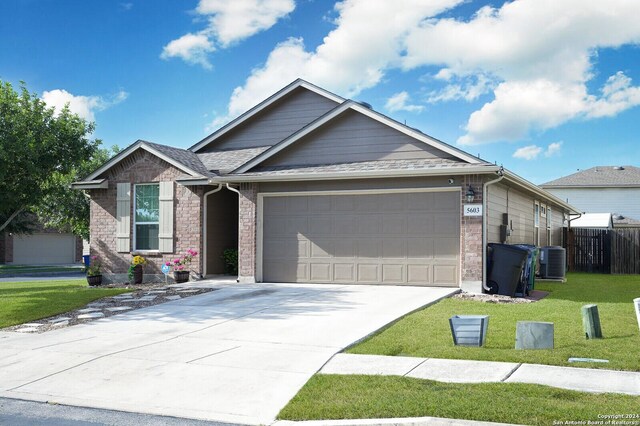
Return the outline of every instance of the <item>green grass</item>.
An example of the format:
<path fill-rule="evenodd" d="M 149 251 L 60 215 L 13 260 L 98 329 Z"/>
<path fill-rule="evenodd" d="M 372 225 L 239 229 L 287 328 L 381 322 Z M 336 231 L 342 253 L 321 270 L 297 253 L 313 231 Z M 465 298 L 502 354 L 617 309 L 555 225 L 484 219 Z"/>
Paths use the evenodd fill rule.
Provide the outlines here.
<path fill-rule="evenodd" d="M 640 397 L 614 394 L 594 394 L 564 390 L 538 385 L 506 383 L 456 384 L 392 376 L 355 376 L 315 375 L 279 414 L 278 419 L 299 420 L 417 417 L 427 416 L 534 425 L 551 425 L 555 421 L 599 421 L 598 415 L 615 414 L 640 414 Z"/>
<path fill-rule="evenodd" d="M 34 273 L 65 272 L 69 272 L 71 273 L 83 271 L 82 265 L 74 266 L 30 265 L 0 265 L 0 278 L 4 275 L 9 275 L 13 276 L 20 275 L 26 275 Z"/>
<path fill-rule="evenodd" d="M 89 288 L 84 278 L 77 280 L 40 281 L 18 282 L 8 282 L 0 283 L 0 328 L 37 320 L 72 310 L 81 307 L 94 300 L 105 297 L 132 291 L 127 289 Z"/>
<path fill-rule="evenodd" d="M 537 290 L 549 291 L 550 295 L 539 302 L 528 304 L 492 304 L 454 299 L 446 299 L 432 306 L 411 314 L 359 344 L 346 351 L 350 353 L 500 361 L 520 362 L 640 371 L 640 335 L 632 301 L 640 295 L 640 275 L 629 275 L 569 274 L 567 283 L 541 283 L 536 286 Z M 453 346 L 448 320 L 454 314 L 485 314 L 490 316 L 486 346 L 479 348 Z M 555 350 L 514 350 L 516 324 L 517 320 L 546 321 L 553 322 L 555 329 Z M 604 339 L 586 340 L 582 329 L 581 306 L 596 302 L 599 310 Z M 611 360 L 609 364 L 583 363 L 570 365 L 567 361 L 569 357 L 585 357 Z"/>

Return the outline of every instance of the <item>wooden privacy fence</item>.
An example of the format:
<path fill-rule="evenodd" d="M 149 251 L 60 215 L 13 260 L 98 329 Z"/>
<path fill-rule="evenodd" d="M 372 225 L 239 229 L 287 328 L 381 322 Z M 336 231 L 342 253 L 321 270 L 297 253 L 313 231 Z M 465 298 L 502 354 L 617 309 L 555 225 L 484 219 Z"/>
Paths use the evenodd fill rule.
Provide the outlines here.
<path fill-rule="evenodd" d="M 618 229 L 611 229 L 570 228 L 567 234 L 566 243 L 568 268 L 570 271 L 621 274 L 640 274 L 640 228 Z"/>

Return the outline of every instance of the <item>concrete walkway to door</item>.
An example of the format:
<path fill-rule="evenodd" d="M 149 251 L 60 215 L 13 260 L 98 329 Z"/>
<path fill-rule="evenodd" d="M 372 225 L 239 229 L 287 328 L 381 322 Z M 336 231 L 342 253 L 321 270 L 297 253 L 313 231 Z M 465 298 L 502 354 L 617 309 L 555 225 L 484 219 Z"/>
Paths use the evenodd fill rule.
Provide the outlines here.
<path fill-rule="evenodd" d="M 405 314 L 456 292 L 454 288 L 271 284 L 241 285 L 217 285 L 218 291 L 158 305 L 86 324 L 40 334 L 0 333 L 0 396 L 135 412 L 251 424 L 268 424 L 314 373 L 337 352 Z"/>

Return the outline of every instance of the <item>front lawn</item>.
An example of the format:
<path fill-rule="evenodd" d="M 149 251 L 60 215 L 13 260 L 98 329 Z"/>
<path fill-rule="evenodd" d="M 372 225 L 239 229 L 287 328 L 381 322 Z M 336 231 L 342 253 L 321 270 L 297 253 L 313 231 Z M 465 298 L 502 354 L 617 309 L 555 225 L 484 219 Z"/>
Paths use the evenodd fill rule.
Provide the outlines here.
<path fill-rule="evenodd" d="M 299 420 L 417 417 L 427 416 L 534 425 L 551 425 L 555 421 L 586 421 L 602 421 L 601 415 L 639 415 L 640 397 L 614 394 L 593 394 L 559 389 L 538 385 L 511 383 L 458 384 L 391 376 L 361 376 L 315 375 L 279 414 L 278 419 Z"/>
<path fill-rule="evenodd" d="M 66 312 L 79 308 L 94 300 L 132 291 L 128 289 L 89 288 L 84 277 L 83 279 L 47 281 L 11 282 L 0 283 L 0 328 L 29 322 Z"/>
<path fill-rule="evenodd" d="M 549 296 L 538 302 L 527 304 L 493 304 L 455 299 L 446 299 L 436 304 L 406 317 L 361 343 L 346 351 L 350 353 L 500 361 L 640 371 L 640 335 L 632 301 L 640 295 L 640 275 L 606 275 L 569 273 L 566 283 L 538 283 L 536 289 L 550 292 Z M 481 348 L 457 347 L 453 345 L 448 319 L 455 314 L 488 314 L 490 318 L 486 346 Z M 516 324 L 517 320 L 548 321 L 555 325 L 555 350 L 514 350 Z M 586 340 L 582 329 L 581 306 L 594 302 L 598 305 L 604 338 L 597 340 Z M 568 364 L 568 357 L 581 357 L 607 359 L 609 363 L 590 363 Z"/>
<path fill-rule="evenodd" d="M 28 275 L 36 273 L 66 272 L 73 273 L 77 273 L 83 271 L 84 269 L 82 265 L 74 266 L 65 266 L 43 265 L 0 265 L 0 277 L 7 276 L 11 276 Z"/>

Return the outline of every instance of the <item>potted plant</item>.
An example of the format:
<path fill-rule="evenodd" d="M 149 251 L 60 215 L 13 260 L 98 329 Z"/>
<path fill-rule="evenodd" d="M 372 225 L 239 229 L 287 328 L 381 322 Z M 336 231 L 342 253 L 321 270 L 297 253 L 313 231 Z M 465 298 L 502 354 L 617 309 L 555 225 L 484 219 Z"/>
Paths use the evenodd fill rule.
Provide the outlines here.
<path fill-rule="evenodd" d="M 194 256 L 198 254 L 196 250 L 188 249 L 185 255 L 177 259 L 175 259 L 171 262 L 166 263 L 167 266 L 172 266 L 174 270 L 174 280 L 178 283 L 183 283 L 189 281 L 190 272 L 188 268 L 192 261 Z"/>
<path fill-rule="evenodd" d="M 102 266 L 98 256 L 91 256 L 90 259 L 89 265 L 86 269 L 87 281 L 89 286 L 97 286 L 102 284 L 102 279 L 101 266 Z"/>
<path fill-rule="evenodd" d="M 141 284 L 143 280 L 143 267 L 147 262 L 145 258 L 139 255 L 135 255 L 132 260 L 129 267 L 128 272 L 129 281 L 134 284 Z"/>

